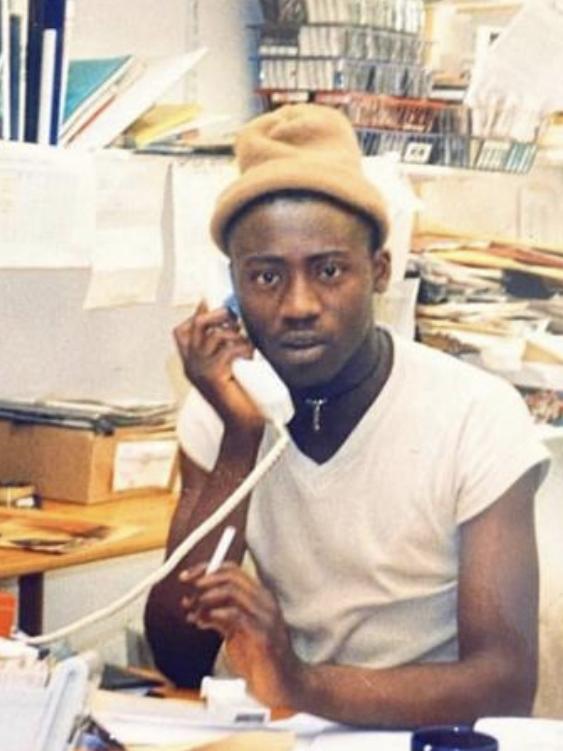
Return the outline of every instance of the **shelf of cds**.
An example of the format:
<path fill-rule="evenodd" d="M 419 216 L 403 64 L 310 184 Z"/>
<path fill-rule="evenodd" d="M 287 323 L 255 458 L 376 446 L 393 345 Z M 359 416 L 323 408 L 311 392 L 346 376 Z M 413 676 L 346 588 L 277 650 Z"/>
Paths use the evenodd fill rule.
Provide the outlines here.
<path fill-rule="evenodd" d="M 276 3 L 265 0 L 263 6 L 264 24 L 253 26 L 257 88 L 265 111 L 286 103 L 311 101 L 343 109 L 354 124 L 364 155 L 378 155 L 393 151 L 406 163 L 421 165 L 427 164 L 466 169 L 524 174 L 532 167 L 537 151 L 537 143 L 512 141 L 493 133 L 477 134 L 473 125 L 476 114 L 462 103 L 432 98 L 433 73 L 425 64 L 428 42 L 424 36 L 425 10 L 423 0 L 280 0 Z"/>
<path fill-rule="evenodd" d="M 398 153 L 403 162 L 414 165 L 436 165 L 455 168 L 524 174 L 532 167 L 537 151 L 537 143 L 526 143 L 497 138 L 476 136 L 472 132 L 472 119 L 474 112 L 464 105 L 432 100 L 373 94 L 368 92 L 308 91 L 271 90 L 260 90 L 265 111 L 289 103 L 313 102 L 338 108 L 344 111 L 354 125 L 363 153 L 368 156 L 380 155 L 390 152 Z"/>

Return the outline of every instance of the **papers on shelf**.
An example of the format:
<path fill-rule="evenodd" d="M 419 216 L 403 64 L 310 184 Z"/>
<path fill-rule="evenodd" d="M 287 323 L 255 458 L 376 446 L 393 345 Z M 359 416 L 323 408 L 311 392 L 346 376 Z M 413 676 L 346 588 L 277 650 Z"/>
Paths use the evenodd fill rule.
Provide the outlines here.
<path fill-rule="evenodd" d="M 2 230 L 0 241 L 0 268 L 79 268 L 89 266 L 95 224 L 95 184 L 93 163 L 88 155 L 64 152 L 53 148 L 3 142 L 0 146 L 0 223 Z"/>
<path fill-rule="evenodd" d="M 224 257 L 214 245 L 209 232 L 209 221 L 218 195 L 235 178 L 235 168 L 229 161 L 209 163 L 203 159 L 186 165 L 175 163 L 171 166 L 172 174 L 173 237 L 175 260 L 175 277 L 173 297 L 173 303 L 177 305 L 196 305 L 204 296 L 204 291 L 208 290 L 212 284 L 217 266 L 224 262 Z"/>
<path fill-rule="evenodd" d="M 148 157 L 133 156 L 130 152 L 110 151 L 100 153 L 96 160 L 96 230 L 92 261 L 92 273 L 88 291 L 84 305 L 86 309 L 137 303 L 146 303 L 155 301 L 163 259 L 163 243 L 161 227 L 167 167 L 162 161 Z"/>
<path fill-rule="evenodd" d="M 563 108 L 563 82 L 560 73 L 563 62 L 563 10 L 558 0 L 534 0 L 526 3 L 492 45 L 473 73 L 466 101 L 475 109 L 473 121 L 475 133 L 487 135 L 492 132 L 500 136 L 506 136 L 520 140 L 533 140 L 541 117 L 550 112 Z"/>

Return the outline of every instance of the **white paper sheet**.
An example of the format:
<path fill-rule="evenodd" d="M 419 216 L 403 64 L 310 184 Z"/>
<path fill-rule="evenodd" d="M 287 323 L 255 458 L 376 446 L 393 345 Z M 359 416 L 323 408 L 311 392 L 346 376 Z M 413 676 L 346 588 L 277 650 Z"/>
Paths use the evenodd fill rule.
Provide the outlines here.
<path fill-rule="evenodd" d="M 422 205 L 416 196 L 410 182 L 404 175 L 404 169 L 399 162 L 398 155 L 389 154 L 384 156 L 364 157 L 362 161 L 363 170 L 367 178 L 379 188 L 386 201 L 390 219 L 390 233 L 385 247 L 391 252 L 391 282 L 398 282 L 404 278 L 411 241 L 415 215 Z"/>
<path fill-rule="evenodd" d="M 473 74 L 466 101 L 475 109 L 473 121 L 474 133 L 485 135 L 493 134 L 499 137 L 509 137 L 524 141 L 533 140 L 541 116 L 563 108 L 563 78 L 560 73 L 563 66 L 563 6 L 560 0 L 528 0 L 483 57 Z"/>
<path fill-rule="evenodd" d="M 563 721 L 537 718 L 496 717 L 480 719 L 475 725 L 475 729 L 491 735 L 497 739 L 501 750 L 515 751 L 560 751 L 563 747 Z"/>
<path fill-rule="evenodd" d="M 275 723 L 265 726 L 258 725 L 244 727 L 244 723 L 228 722 L 211 713 L 202 702 L 170 699 L 163 700 L 158 698 L 122 694 L 110 691 L 97 691 L 94 696 L 91 709 L 95 718 L 125 745 L 165 745 L 181 744 L 183 751 L 202 744 L 240 732 L 256 730 L 278 730 Z"/>
<path fill-rule="evenodd" d="M 77 268 L 89 266 L 94 237 L 95 219 L 95 182 L 92 158 L 88 154 L 66 152 L 60 149 L 28 144 L 14 144 L 2 142 L 0 149 L 0 268 Z"/>
<path fill-rule="evenodd" d="M 109 306 L 151 302 L 155 301 L 163 260 L 162 216 L 168 162 L 157 157 L 144 157 L 123 152 L 104 152 L 96 156 L 96 221 L 95 244 L 92 260 L 92 273 L 84 307 L 88 309 Z"/>
<path fill-rule="evenodd" d="M 402 731 L 391 732 L 387 731 L 371 731 L 348 729 L 325 730 L 314 740 L 310 747 L 312 751 L 410 751 L 411 733 Z"/>
<path fill-rule="evenodd" d="M 213 286 L 218 267 L 225 263 L 225 257 L 214 245 L 209 232 L 209 223 L 217 197 L 220 193 L 236 176 L 236 168 L 230 160 L 201 160 L 195 162 L 191 161 L 183 164 L 175 163 L 172 167 L 173 231 L 174 236 L 175 274 L 173 304 L 180 305 L 196 305 L 204 296 L 205 291 Z"/>
<path fill-rule="evenodd" d="M 157 440 L 125 441 L 118 443 L 115 451 L 112 490 L 117 491 L 139 488 L 165 488 L 169 486 L 177 448 L 177 442 L 173 439 Z"/>

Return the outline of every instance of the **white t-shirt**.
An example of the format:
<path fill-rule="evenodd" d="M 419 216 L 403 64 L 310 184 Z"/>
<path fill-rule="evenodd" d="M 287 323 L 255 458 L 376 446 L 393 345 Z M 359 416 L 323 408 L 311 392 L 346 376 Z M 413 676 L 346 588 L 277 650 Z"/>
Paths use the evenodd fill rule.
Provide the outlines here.
<path fill-rule="evenodd" d="M 275 593 L 291 632 L 293 646 L 300 657 L 309 662 L 328 662 L 385 668 L 417 661 L 444 661 L 457 659 L 457 624 L 456 620 L 459 526 L 494 502 L 529 468 L 548 459 L 546 449 L 535 437 L 529 412 L 519 394 L 503 380 L 421 345 L 394 336 L 394 360 L 390 376 L 381 393 L 331 460 L 318 465 L 292 443 L 253 492 L 247 524 L 247 542 L 261 579 Z M 210 406 L 192 395 L 180 420 L 179 431 L 184 450 L 205 467 L 214 465 L 222 426 L 205 415 Z M 260 452 L 263 456 L 276 439 L 272 427 L 267 428 Z"/>

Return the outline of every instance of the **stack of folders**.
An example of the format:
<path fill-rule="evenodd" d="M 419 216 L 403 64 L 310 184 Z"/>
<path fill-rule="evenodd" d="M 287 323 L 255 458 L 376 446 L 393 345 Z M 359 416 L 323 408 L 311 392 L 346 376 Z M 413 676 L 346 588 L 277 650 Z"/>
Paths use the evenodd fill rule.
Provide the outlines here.
<path fill-rule="evenodd" d="M 52 666 L 47 659 L 40 659 L 36 650 L 13 641 L 2 639 L 0 643 L 0 726 L 2 730 L 2 751 L 66 751 L 84 713 L 89 693 L 89 680 L 90 672 L 88 660 L 80 656 L 70 657 Z"/>
<path fill-rule="evenodd" d="M 166 90 L 183 76 L 202 56 L 203 50 L 185 54 L 169 56 L 158 61 L 138 60 L 128 53 L 100 59 L 69 60 L 68 52 L 76 0 L 0 0 L 0 98 L 1 106 L 0 139 L 54 145 L 74 144 L 91 148 L 100 148 L 111 144 L 130 124 L 147 111 Z"/>

